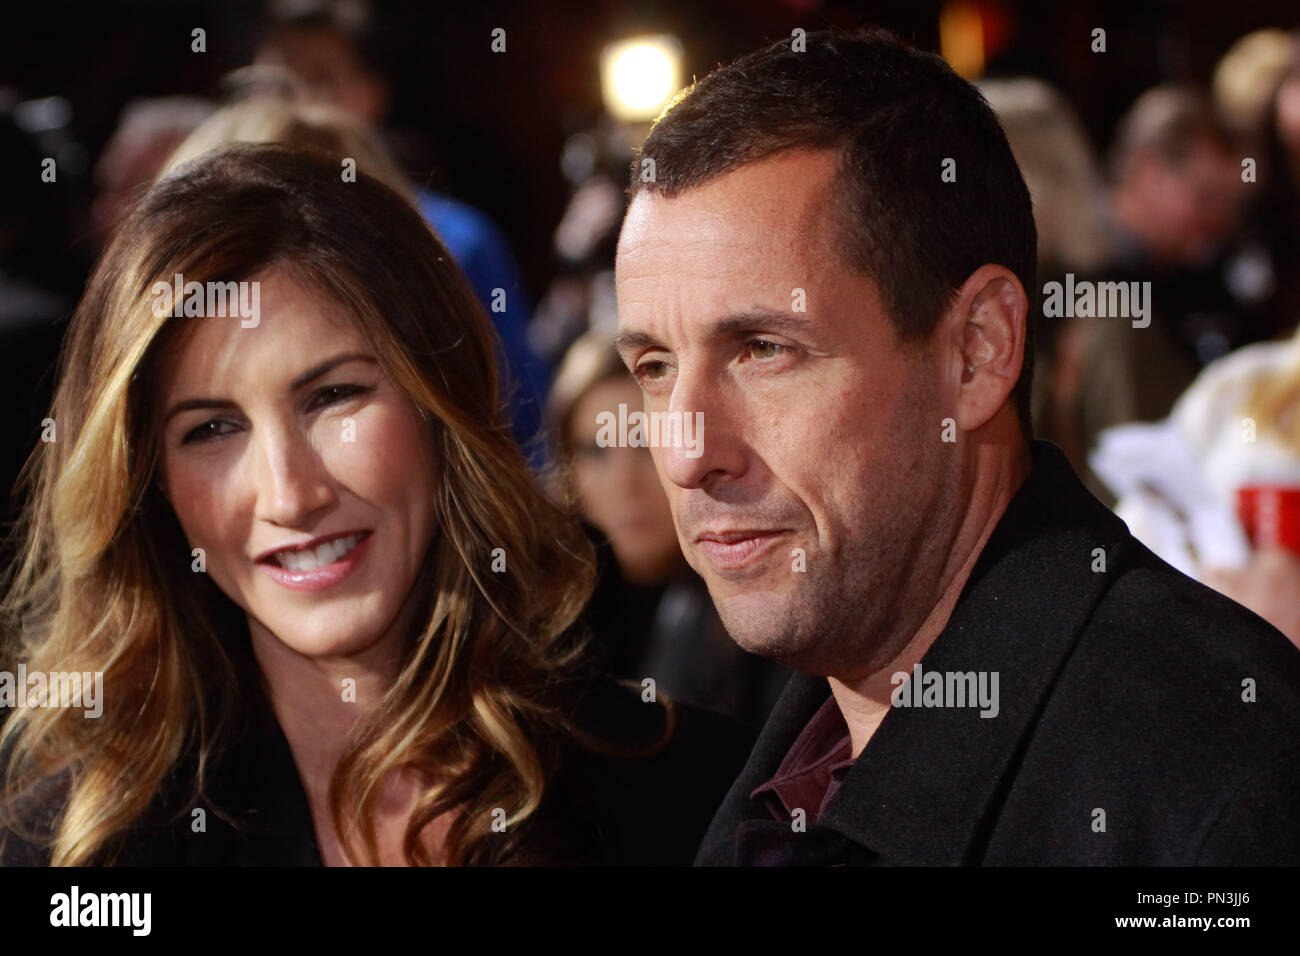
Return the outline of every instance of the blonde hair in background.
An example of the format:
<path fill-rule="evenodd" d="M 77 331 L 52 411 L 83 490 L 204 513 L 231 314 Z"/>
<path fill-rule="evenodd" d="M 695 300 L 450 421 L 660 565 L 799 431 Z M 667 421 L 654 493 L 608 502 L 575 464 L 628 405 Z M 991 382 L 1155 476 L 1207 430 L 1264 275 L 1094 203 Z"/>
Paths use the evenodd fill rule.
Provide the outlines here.
<path fill-rule="evenodd" d="M 1290 451 L 1300 457 L 1300 329 L 1290 339 L 1290 361 L 1279 370 L 1260 378 L 1251 389 L 1242 410 L 1242 414 L 1257 421 L 1259 431 L 1272 434 Z"/>
<path fill-rule="evenodd" d="M 1090 271 L 1101 267 L 1109 257 L 1109 242 L 1101 214 L 1102 182 L 1095 154 L 1077 114 L 1065 98 L 1047 83 L 1030 77 L 984 80 L 977 84 L 999 119 L 1031 195 L 1038 234 L 1039 267 L 1052 266 L 1067 271 Z"/>
<path fill-rule="evenodd" d="M 1273 91 L 1290 66 L 1296 54 L 1297 38 L 1277 27 L 1252 32 L 1236 40 L 1216 65 L 1212 87 L 1214 100 L 1225 121 L 1241 134 L 1256 134 L 1262 128 Z"/>
<path fill-rule="evenodd" d="M 574 410 L 587 392 L 602 382 L 617 378 L 626 378 L 632 381 L 607 332 L 593 329 L 586 332 L 573 342 L 566 351 L 547 399 L 545 419 L 555 444 L 555 454 L 547 474 L 546 485 L 551 496 L 577 515 L 581 510 L 574 482 L 572 429 Z"/>
<path fill-rule="evenodd" d="M 316 153 L 333 160 L 341 173 L 344 159 L 354 160 L 358 171 L 374 177 L 410 202 L 414 202 L 414 193 L 410 183 L 376 133 L 363 123 L 337 108 L 323 103 L 301 101 L 288 96 L 259 93 L 250 98 L 221 108 L 183 140 L 166 161 L 157 178 L 165 178 L 181 166 L 211 151 L 232 143 L 279 143 L 295 149 Z"/>
<path fill-rule="evenodd" d="M 611 335 L 601 330 L 589 330 L 574 341 L 566 351 L 547 399 L 546 416 L 562 457 L 566 457 L 571 450 L 570 433 L 574 408 L 586 393 L 599 383 L 615 378 L 631 378 L 616 350 Z"/>

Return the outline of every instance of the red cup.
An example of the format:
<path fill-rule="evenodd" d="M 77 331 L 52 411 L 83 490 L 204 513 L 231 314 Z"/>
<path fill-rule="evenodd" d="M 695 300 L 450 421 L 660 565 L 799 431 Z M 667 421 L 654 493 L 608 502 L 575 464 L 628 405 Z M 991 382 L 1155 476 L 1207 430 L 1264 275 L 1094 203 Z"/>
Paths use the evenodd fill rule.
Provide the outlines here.
<path fill-rule="evenodd" d="M 1254 549 L 1280 547 L 1300 557 L 1300 486 L 1250 485 L 1237 489 L 1237 515 Z"/>

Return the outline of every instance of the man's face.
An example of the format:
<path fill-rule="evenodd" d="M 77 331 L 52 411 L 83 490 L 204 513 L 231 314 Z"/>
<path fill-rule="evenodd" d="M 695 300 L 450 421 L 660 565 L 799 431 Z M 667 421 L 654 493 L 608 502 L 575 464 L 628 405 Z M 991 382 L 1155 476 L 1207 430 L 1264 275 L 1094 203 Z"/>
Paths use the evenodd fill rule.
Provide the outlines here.
<path fill-rule="evenodd" d="M 790 151 L 746 166 L 671 199 L 643 191 L 632 204 L 621 234 L 616 272 L 622 357 L 643 388 L 646 412 L 703 413 L 699 447 L 654 447 L 655 463 L 669 498 L 683 553 L 705 580 L 730 635 L 743 647 L 802 670 L 850 679 L 884 667 L 910 636 L 908 602 L 930 583 L 947 550 L 960 492 L 949 480 L 956 461 L 940 440 L 941 420 L 950 413 L 940 387 L 936 346 L 899 346 L 874 282 L 848 267 L 836 247 L 835 155 L 828 151 Z"/>

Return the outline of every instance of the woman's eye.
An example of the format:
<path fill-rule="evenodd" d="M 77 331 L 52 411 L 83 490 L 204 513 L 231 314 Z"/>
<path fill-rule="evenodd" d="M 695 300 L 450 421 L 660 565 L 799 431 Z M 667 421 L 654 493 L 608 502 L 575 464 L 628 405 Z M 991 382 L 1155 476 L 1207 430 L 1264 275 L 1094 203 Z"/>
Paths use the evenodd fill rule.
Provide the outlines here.
<path fill-rule="evenodd" d="M 372 391 L 369 387 L 345 384 L 324 387 L 314 392 L 308 404 L 309 410 L 336 404 L 361 394 Z"/>
<path fill-rule="evenodd" d="M 229 431 L 217 430 L 228 425 L 233 431 L 234 424 L 228 421 L 220 420 L 213 420 L 204 423 L 186 432 L 181 440 L 181 444 L 210 441 L 230 433 Z"/>

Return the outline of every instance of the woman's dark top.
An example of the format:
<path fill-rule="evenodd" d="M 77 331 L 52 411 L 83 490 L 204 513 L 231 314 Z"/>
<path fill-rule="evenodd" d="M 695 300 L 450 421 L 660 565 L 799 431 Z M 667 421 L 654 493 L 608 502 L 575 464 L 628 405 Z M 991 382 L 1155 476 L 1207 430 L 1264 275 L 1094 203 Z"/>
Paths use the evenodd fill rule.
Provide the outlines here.
<path fill-rule="evenodd" d="M 511 838 L 516 847 L 501 863 L 521 865 L 689 865 L 714 813 L 746 760 L 748 747 L 733 723 L 716 715 L 675 703 L 676 727 L 669 741 L 653 755 L 636 758 L 600 756 L 571 741 L 560 769 L 534 815 Z M 117 866 L 322 866 L 307 798 L 287 741 L 257 681 L 244 727 L 233 745 L 218 759 L 203 801 L 193 803 L 188 766 L 158 797 L 140 821 L 115 841 Z M 640 691 L 604 677 L 592 677 L 575 712 L 579 725 L 623 746 L 641 750 L 660 739 L 669 716 L 662 702 L 643 702 Z M 0 830 L 0 866 L 47 865 L 50 851 Z M 33 818 L 48 826 L 61 806 L 52 782 L 48 796 L 29 808 Z M 194 832 L 196 808 L 204 809 L 205 832 Z"/>

